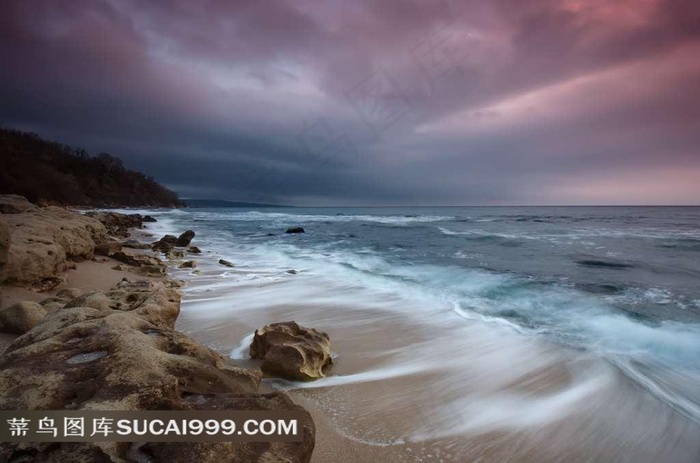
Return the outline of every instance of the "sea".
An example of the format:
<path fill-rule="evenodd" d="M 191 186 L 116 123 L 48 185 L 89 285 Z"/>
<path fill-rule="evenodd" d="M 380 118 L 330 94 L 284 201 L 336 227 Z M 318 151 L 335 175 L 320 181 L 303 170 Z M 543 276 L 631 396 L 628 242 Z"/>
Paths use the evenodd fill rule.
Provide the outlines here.
<path fill-rule="evenodd" d="M 593 459 L 636 455 L 625 450 L 630 445 L 642 446 L 642 455 L 667 461 L 692 461 L 699 453 L 700 423 L 700 207 L 346 207 L 340 208 L 201 208 L 142 211 L 158 218 L 149 230 L 156 235 L 196 230 L 194 244 L 205 251 L 198 259 L 198 270 L 176 270 L 176 275 L 189 281 L 183 305 L 184 328 L 234 359 L 244 360 L 253 330 L 266 322 L 294 319 L 335 335 L 336 366 L 321 382 L 298 384 L 279 381 L 272 385 L 286 390 L 327 389 L 319 402 L 330 410 L 341 433 L 358 441 L 379 445 L 507 430 L 559 429 L 576 416 L 568 441 L 580 439 L 580 449 L 599 438 L 600 453 L 585 453 Z M 383 404 L 396 404 L 405 399 L 415 409 L 429 409 L 421 420 L 411 425 Z M 342 387 L 371 383 L 376 393 L 342 392 Z M 606 424 L 582 431 L 580 422 L 597 423 Z M 218 265 L 219 257 L 235 263 L 234 269 Z M 610 435 L 615 435 L 621 447 L 611 450 Z M 303 227 L 305 233 L 284 233 L 289 227 Z M 387 422 L 372 427 L 378 413 Z M 406 385 L 420 377 L 420 388 Z"/>

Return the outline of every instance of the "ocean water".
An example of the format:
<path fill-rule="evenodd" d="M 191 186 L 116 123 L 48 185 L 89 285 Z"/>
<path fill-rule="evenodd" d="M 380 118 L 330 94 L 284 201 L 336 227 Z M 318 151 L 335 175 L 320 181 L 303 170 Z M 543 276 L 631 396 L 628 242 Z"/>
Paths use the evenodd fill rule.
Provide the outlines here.
<path fill-rule="evenodd" d="M 544 398 L 524 394 L 517 407 L 495 392 L 543 366 L 562 362 L 538 346 L 553 346 L 620 373 L 646 394 L 696 424 L 700 421 L 700 207 L 406 207 L 380 208 L 187 209 L 149 212 L 160 220 L 153 228 L 154 233 L 177 232 L 190 228 L 197 232 L 195 244 L 211 253 L 202 257 L 201 274 L 181 273 L 192 281 L 182 312 L 195 309 L 205 320 L 232 316 L 251 317 L 268 307 L 292 306 L 288 314 L 327 327 L 352 327 L 357 333 L 370 331 L 374 324 L 410 322 L 411 326 L 425 326 L 435 340 L 384 350 L 360 349 L 364 358 L 380 359 L 309 385 L 279 385 L 288 388 L 320 387 L 385 380 L 432 370 L 441 372 L 439 390 L 450 400 L 434 408 L 445 407 L 444 420 L 403 431 L 402 436 L 436 435 L 438 426 L 445 433 L 491 423 L 529 423 L 566 408 L 567 404 L 586 400 L 606 373 L 587 371 L 568 387 Z M 227 341 L 232 357 L 243 357 L 249 336 Z M 463 385 L 474 377 L 476 367 L 489 385 L 474 386 L 479 393 L 465 393 Z M 469 420 L 457 427 L 448 419 L 460 407 L 469 411 Z M 215 265 L 218 256 L 237 262 L 234 270 Z M 478 359 L 465 339 L 480 339 Z M 284 234 L 287 227 L 304 226 L 305 234 Z M 202 331 L 219 325 L 201 322 Z M 323 307 L 342 307 L 332 314 Z M 488 341 L 478 337 L 491 332 Z"/>

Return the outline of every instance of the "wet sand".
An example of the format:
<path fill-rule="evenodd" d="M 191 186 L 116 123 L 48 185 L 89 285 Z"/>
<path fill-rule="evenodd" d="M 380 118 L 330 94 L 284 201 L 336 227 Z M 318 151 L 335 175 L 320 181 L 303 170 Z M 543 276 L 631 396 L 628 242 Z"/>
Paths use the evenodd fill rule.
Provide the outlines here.
<path fill-rule="evenodd" d="M 271 322 L 290 320 L 328 332 L 337 356 L 327 379 L 303 384 L 266 379 L 268 387 L 286 390 L 294 400 L 310 410 L 319 429 L 313 461 L 318 463 L 369 461 L 403 462 L 524 461 L 577 461 L 682 462 L 697 461 L 700 456 L 700 426 L 677 412 L 622 374 L 615 366 L 602 359 L 530 337 L 455 317 L 427 324 L 424 315 L 413 317 L 411 307 L 402 306 L 387 311 L 394 301 L 382 301 L 377 311 L 343 304 L 343 289 L 324 296 L 324 283 L 308 284 L 295 275 L 275 274 L 264 275 L 244 269 L 223 270 L 202 264 L 203 275 L 181 274 L 189 280 L 177 328 L 244 365 L 256 364 L 245 357 L 253 330 Z"/>

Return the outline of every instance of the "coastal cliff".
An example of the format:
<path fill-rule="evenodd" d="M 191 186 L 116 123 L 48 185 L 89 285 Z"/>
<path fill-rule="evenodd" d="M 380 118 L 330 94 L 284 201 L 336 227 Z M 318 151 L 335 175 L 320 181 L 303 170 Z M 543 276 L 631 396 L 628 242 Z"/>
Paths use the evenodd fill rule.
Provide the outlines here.
<path fill-rule="evenodd" d="M 0 215 L 0 276 L 4 283 L 44 292 L 37 302 L 24 302 L 0 309 L 0 328 L 8 326 L 7 317 L 25 317 L 32 310 L 34 317 L 24 333 L 12 340 L 0 359 L 0 410 L 292 410 L 302 413 L 303 442 L 127 443 L 0 444 L 0 461 L 68 461 L 83 462 L 106 461 L 120 462 L 135 461 L 203 462 L 250 461 L 309 462 L 315 443 L 315 426 L 310 414 L 282 392 L 259 393 L 262 372 L 258 369 L 237 367 L 228 359 L 173 329 L 180 310 L 181 282 L 162 277 L 138 276 L 135 266 L 128 265 L 129 272 L 110 290 L 85 292 L 81 288 L 61 289 L 66 269 L 94 258 L 97 247 L 117 242 L 100 220 L 55 207 L 41 208 L 29 205 L 18 213 Z M 143 258 L 160 262 L 149 250 L 136 250 L 132 253 L 119 252 L 138 261 Z M 134 217 L 123 216 L 133 224 Z M 54 287 L 49 282 L 61 282 Z"/>

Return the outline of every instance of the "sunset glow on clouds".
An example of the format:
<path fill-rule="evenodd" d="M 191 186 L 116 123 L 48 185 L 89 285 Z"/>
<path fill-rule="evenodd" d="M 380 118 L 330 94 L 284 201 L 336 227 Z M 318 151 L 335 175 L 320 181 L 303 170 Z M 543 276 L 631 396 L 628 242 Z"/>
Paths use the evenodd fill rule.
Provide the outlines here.
<path fill-rule="evenodd" d="M 43 136 L 122 157 L 128 166 L 148 172 L 186 197 L 208 197 L 301 204 L 700 204 L 700 5 L 686 0 L 587 1 L 565 0 L 441 2 L 187 1 L 151 2 L 123 1 L 11 1 L 0 4 L 1 125 L 36 131 Z"/>

